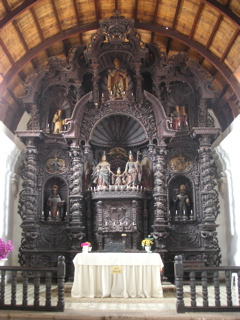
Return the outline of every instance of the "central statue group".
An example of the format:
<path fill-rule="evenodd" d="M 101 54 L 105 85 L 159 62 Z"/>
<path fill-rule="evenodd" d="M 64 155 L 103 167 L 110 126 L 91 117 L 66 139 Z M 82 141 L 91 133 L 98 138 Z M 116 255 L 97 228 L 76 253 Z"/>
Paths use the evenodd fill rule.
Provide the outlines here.
<path fill-rule="evenodd" d="M 92 175 L 92 181 L 93 185 L 97 187 L 97 189 L 108 189 L 110 184 L 115 185 L 124 185 L 127 187 L 137 187 L 141 184 L 142 174 L 142 170 L 141 165 L 138 160 L 136 162 L 133 156 L 131 150 L 129 154 L 129 159 L 126 164 L 124 172 L 122 174 L 119 166 L 116 174 L 111 171 L 110 163 L 107 161 L 105 151 L 102 157 L 101 162 L 96 166 L 95 170 Z"/>

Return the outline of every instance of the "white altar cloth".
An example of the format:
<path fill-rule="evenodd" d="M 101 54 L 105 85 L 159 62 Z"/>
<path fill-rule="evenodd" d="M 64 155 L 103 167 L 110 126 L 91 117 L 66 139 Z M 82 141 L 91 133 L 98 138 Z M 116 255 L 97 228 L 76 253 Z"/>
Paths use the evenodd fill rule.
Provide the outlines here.
<path fill-rule="evenodd" d="M 87 253 L 89 254 L 80 253 L 75 256 L 73 262 L 75 267 L 74 276 L 74 280 L 71 294 L 73 298 L 87 297 L 91 298 L 96 297 L 112 297 L 116 298 L 121 297 L 127 298 L 144 297 L 153 297 L 158 298 L 163 296 L 161 283 L 160 272 L 163 268 L 163 264 L 160 255 L 157 253 Z M 120 266 L 121 274 L 116 274 L 112 272 L 112 266 Z"/>

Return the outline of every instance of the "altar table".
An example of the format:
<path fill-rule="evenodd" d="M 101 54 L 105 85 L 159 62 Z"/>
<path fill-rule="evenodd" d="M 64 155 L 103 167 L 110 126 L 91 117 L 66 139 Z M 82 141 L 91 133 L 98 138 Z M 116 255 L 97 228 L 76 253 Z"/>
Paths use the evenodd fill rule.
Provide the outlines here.
<path fill-rule="evenodd" d="M 91 298 L 98 297 L 112 297 L 116 298 L 121 297 L 127 298 L 144 297 L 152 297 L 157 298 L 162 297 L 163 293 L 162 292 L 160 273 L 163 267 L 162 259 L 158 253 L 78 253 L 75 257 L 73 261 L 75 267 L 74 276 L 74 280 L 71 294 L 73 298 L 87 297 Z"/>

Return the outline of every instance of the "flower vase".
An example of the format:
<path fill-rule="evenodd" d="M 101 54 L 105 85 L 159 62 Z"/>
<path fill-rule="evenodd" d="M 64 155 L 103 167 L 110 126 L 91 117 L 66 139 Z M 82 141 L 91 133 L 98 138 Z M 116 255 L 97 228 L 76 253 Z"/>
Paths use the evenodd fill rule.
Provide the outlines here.
<path fill-rule="evenodd" d="M 88 253 L 89 249 L 89 246 L 83 246 L 82 249 L 82 253 Z"/>
<path fill-rule="evenodd" d="M 151 250 L 151 246 L 145 246 L 145 248 L 146 252 L 150 252 Z"/>
<path fill-rule="evenodd" d="M 5 262 L 9 259 L 5 258 L 3 259 L 1 259 L 0 262 L 0 266 L 4 266 Z"/>

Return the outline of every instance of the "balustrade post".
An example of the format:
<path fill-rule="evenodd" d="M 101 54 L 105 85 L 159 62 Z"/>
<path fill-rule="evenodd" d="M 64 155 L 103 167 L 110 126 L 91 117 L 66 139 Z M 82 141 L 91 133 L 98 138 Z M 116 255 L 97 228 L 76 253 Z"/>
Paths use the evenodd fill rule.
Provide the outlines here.
<path fill-rule="evenodd" d="M 220 272 L 216 271 L 214 273 L 214 279 L 213 277 L 214 283 L 215 299 L 215 303 L 216 307 L 220 307 L 221 305 L 220 298 L 220 294 L 219 279 L 219 273 Z"/>
<path fill-rule="evenodd" d="M 175 262 L 174 266 L 175 280 L 176 289 L 177 299 L 177 312 L 180 313 L 185 313 L 185 309 L 183 295 L 183 266 L 182 257 L 180 254 L 179 256 L 175 256 Z"/>
<path fill-rule="evenodd" d="M 25 271 L 23 273 L 23 291 L 22 302 L 23 306 L 27 306 L 28 302 L 28 273 L 29 272 Z"/>
<path fill-rule="evenodd" d="M 191 272 L 190 273 L 190 281 L 191 297 L 191 305 L 192 307 L 196 307 L 197 303 L 196 305 L 196 281 L 195 277 L 196 275 L 194 271 L 193 271 Z"/>
<path fill-rule="evenodd" d="M 202 291 L 203 305 L 204 307 L 208 307 L 208 295 L 207 278 L 207 273 L 208 272 L 204 271 L 201 273 L 201 277 Z"/>
<path fill-rule="evenodd" d="M 64 285 L 66 269 L 65 258 L 64 256 L 59 256 L 58 259 L 58 263 L 57 267 L 58 271 L 57 270 L 58 280 L 58 301 L 57 305 L 59 309 L 59 310 L 64 311 Z"/>
<path fill-rule="evenodd" d="M 52 306 L 51 305 L 51 292 L 52 278 L 52 274 L 51 272 L 47 272 L 46 277 L 46 298 L 45 305 L 48 307 Z"/>
<path fill-rule="evenodd" d="M 14 306 L 16 305 L 16 294 L 17 278 L 17 271 L 12 271 L 11 289 L 11 305 Z"/>
<path fill-rule="evenodd" d="M 227 301 L 227 305 L 231 307 L 232 305 L 232 299 L 231 284 L 231 273 L 232 275 L 231 271 L 227 271 L 225 272 L 226 284 L 226 289 Z"/>
<path fill-rule="evenodd" d="M 5 280 L 6 272 L 5 270 L 1 270 L 0 273 L 1 271 L 1 288 L 0 295 L 1 293 L 0 300 L 0 304 L 3 305 L 4 305 L 5 301 Z"/>

